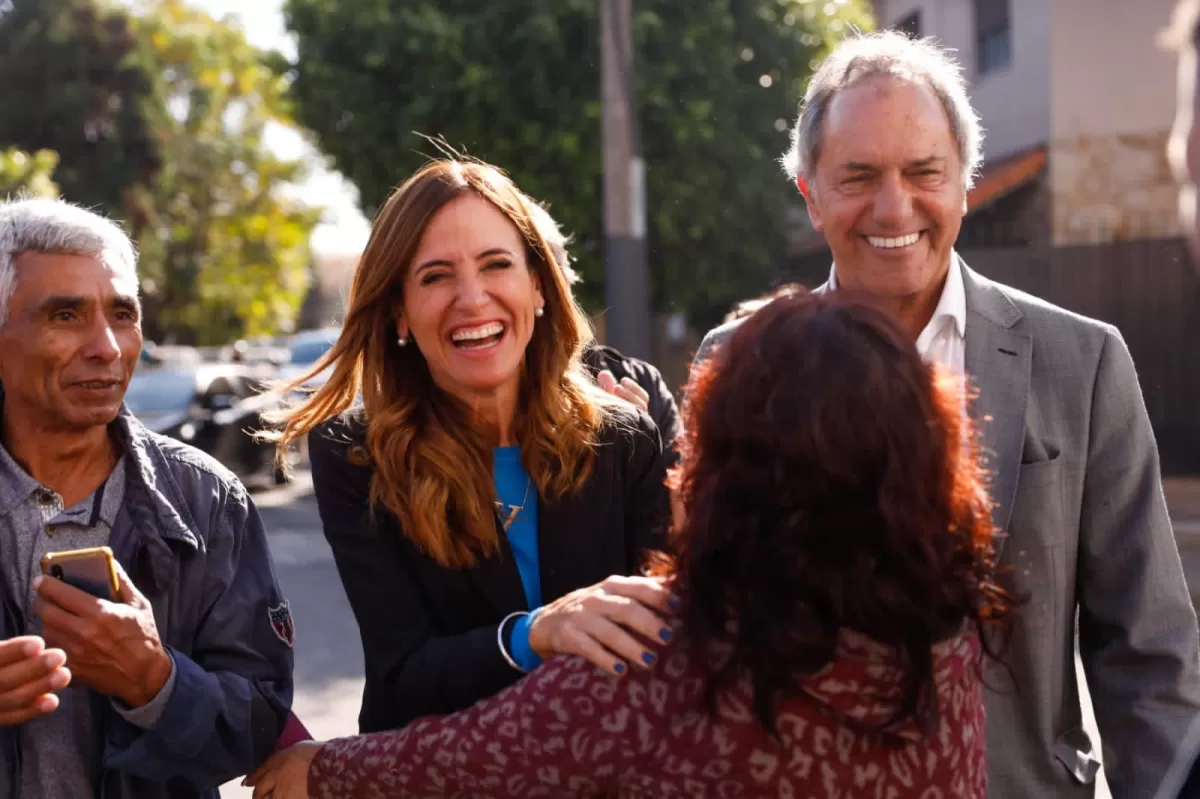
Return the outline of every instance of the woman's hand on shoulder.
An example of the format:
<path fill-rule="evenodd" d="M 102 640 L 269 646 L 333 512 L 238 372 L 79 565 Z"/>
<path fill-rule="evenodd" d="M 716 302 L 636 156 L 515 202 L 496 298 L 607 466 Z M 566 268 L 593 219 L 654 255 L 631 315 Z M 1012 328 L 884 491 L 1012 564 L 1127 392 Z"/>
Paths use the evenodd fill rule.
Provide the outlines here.
<path fill-rule="evenodd" d="M 580 655 L 610 674 L 624 674 L 630 664 L 645 668 L 655 664 L 658 648 L 674 636 L 670 621 L 673 598 L 663 578 L 612 576 L 598 584 L 576 590 L 543 607 L 534 618 L 529 631 L 529 645 L 543 659 L 559 654 Z"/>

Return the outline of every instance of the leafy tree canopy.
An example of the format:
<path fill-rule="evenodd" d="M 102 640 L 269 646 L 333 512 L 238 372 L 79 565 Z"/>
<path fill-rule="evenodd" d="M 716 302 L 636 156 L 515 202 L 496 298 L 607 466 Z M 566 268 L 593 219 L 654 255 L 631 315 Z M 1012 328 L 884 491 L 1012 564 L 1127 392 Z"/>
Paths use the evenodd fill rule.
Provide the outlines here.
<path fill-rule="evenodd" d="M 139 47 L 128 15 L 112 12 L 94 0 L 8 0 L 7 10 L 0 12 L 0 86 L 4 87 L 5 112 L 0 115 L 0 146 L 9 145 L 29 151 L 52 149 L 60 158 L 55 177 L 65 197 L 84 206 L 100 208 L 123 218 L 135 214 L 129 188 L 152 179 L 160 165 L 160 146 L 147 120 L 147 103 L 153 101 L 146 72 L 133 57 Z"/>
<path fill-rule="evenodd" d="M 140 238 L 145 290 L 156 306 L 158 322 L 165 332 L 176 332 L 200 343 L 222 343 L 234 336 L 263 336 L 287 327 L 296 314 L 308 285 L 309 237 L 319 214 L 288 199 L 287 187 L 304 176 L 300 162 L 282 160 L 271 154 L 263 141 L 270 124 L 288 124 L 284 79 L 267 64 L 267 55 L 248 43 L 241 28 L 195 10 L 179 0 L 142 0 L 133 21 L 142 47 L 142 61 L 152 67 L 155 116 L 152 123 L 162 144 L 163 165 L 148 191 L 146 225 Z"/>
<path fill-rule="evenodd" d="M 299 120 L 315 132 L 322 148 L 360 190 L 366 212 L 373 213 L 389 192 L 433 151 L 417 134 L 441 135 L 453 146 L 505 168 L 526 191 L 543 202 L 575 237 L 573 251 L 584 278 L 583 298 L 596 311 L 603 301 L 602 163 L 598 1 L 589 0 L 287 0 L 285 14 L 299 45 L 292 86 Z M 655 307 L 685 311 L 699 324 L 711 323 L 734 301 L 764 289 L 774 275 L 782 255 L 784 209 L 796 196 L 783 180 L 776 160 L 787 146 L 787 130 L 814 62 L 852 25 L 870 27 L 867 4 L 858 0 L 635 0 L 635 89 L 647 175 L 648 247 Z"/>
<path fill-rule="evenodd" d="M 0 81 L 10 113 L 0 114 L 0 145 L 26 150 L 53 149 L 60 159 L 54 176 L 65 199 L 103 212 L 123 222 L 139 247 L 147 337 L 203 344 L 223 343 L 237 337 L 271 334 L 287 327 L 295 315 L 308 283 L 308 239 L 318 214 L 287 198 L 289 185 L 303 176 L 300 163 L 274 157 L 263 140 L 271 124 L 289 125 L 285 80 L 271 64 L 274 56 L 251 46 L 237 24 L 217 20 L 179 0 L 137 0 L 118 5 L 91 0 L 0 0 Z"/>
<path fill-rule="evenodd" d="M 42 150 L 32 154 L 13 148 L 0 151 L 0 198 L 15 197 L 31 197 L 54 198 L 59 197 L 59 189 L 53 178 L 54 170 L 58 162 L 58 155 L 52 151 Z"/>

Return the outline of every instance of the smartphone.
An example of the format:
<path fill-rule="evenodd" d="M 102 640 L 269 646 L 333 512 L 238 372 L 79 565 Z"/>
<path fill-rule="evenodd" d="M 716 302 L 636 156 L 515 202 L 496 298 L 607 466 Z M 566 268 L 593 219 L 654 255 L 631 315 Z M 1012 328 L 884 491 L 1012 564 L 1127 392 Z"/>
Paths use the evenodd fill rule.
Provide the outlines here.
<path fill-rule="evenodd" d="M 112 550 L 106 546 L 48 553 L 41 558 L 41 568 L 44 575 L 60 580 L 98 598 L 116 602 L 119 591 L 119 582 Z"/>

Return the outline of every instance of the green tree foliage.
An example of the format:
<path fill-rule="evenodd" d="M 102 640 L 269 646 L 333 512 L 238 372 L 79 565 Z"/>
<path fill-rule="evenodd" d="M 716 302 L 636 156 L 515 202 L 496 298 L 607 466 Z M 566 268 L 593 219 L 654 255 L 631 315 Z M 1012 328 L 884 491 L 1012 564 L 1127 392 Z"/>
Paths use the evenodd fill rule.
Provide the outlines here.
<path fill-rule="evenodd" d="M 0 83 L 5 111 L 0 114 L 0 146 L 11 145 L 30 152 L 46 148 L 58 153 L 57 183 L 67 199 L 129 219 L 137 216 L 135 186 L 151 180 L 160 165 L 159 148 L 146 117 L 145 103 L 149 98 L 149 79 L 132 57 L 138 48 L 128 15 L 111 12 L 93 0 L 10 0 L 0 3 Z"/>
<path fill-rule="evenodd" d="M 289 125 L 284 79 L 269 63 L 273 56 L 251 46 L 237 24 L 216 20 L 178 0 L 127 0 L 117 5 L 100 0 L 6 0 L 0 0 L 0 93 L 11 112 L 0 114 L 0 143 L 31 151 L 45 147 L 57 151 L 61 160 L 54 174 L 65 198 L 123 220 L 139 247 L 148 338 L 207 344 L 278 332 L 293 320 L 308 284 L 308 239 L 318 214 L 288 199 L 288 185 L 302 177 L 301 164 L 273 157 L 263 141 L 269 124 Z"/>
<path fill-rule="evenodd" d="M 598 0 L 287 0 L 285 14 L 299 46 L 293 86 L 299 120 L 316 133 L 321 146 L 359 188 L 368 214 L 434 150 L 416 134 L 443 136 L 451 145 L 504 167 L 575 235 L 585 301 L 597 310 L 603 298 L 602 163 Z M 861 0 L 635 0 L 635 78 L 642 144 L 647 166 L 648 244 L 656 308 L 686 310 L 700 325 L 712 321 L 733 301 L 763 289 L 774 275 L 782 254 L 784 208 L 797 197 L 782 178 L 776 159 L 787 146 L 787 130 L 812 65 L 849 26 L 869 27 L 870 19 Z"/>
<path fill-rule="evenodd" d="M 58 161 L 58 155 L 52 151 L 42 150 L 31 154 L 14 148 L 0 150 L 0 199 L 19 196 L 54 198 L 59 196 L 59 189 L 52 177 Z"/>
<path fill-rule="evenodd" d="M 152 123 L 162 144 L 163 165 L 150 190 L 150 214 L 140 242 L 145 289 L 161 329 L 204 344 L 227 342 L 232 336 L 255 336 L 275 333 L 294 319 L 308 285 L 309 236 L 320 214 L 288 199 L 286 187 L 302 177 L 301 162 L 280 160 L 269 152 L 263 141 L 269 125 L 287 123 L 284 79 L 267 65 L 265 54 L 248 43 L 241 29 L 174 0 L 147 0 L 136 6 L 135 26 L 152 79 L 157 111 Z"/>

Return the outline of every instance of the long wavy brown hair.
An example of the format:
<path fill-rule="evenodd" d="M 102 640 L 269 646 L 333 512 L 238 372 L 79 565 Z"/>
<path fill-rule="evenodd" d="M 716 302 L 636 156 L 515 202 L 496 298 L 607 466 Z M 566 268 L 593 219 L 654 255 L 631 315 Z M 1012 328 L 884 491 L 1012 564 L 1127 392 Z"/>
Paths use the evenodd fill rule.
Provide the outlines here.
<path fill-rule="evenodd" d="M 993 580 L 993 526 L 975 439 L 963 412 L 961 383 L 925 363 L 903 331 L 882 312 L 845 296 L 800 295 L 774 301 L 747 319 L 718 353 L 695 370 L 688 389 L 681 465 L 674 475 L 683 517 L 673 534 L 675 589 L 680 597 L 683 637 L 701 652 L 712 641 L 733 639 L 732 653 L 709 680 L 705 694 L 711 710 L 721 689 L 747 674 L 753 684 L 755 715 L 772 732 L 777 702 L 798 692 L 798 681 L 832 660 L 839 631 L 848 628 L 894 648 L 904 676 L 899 709 L 888 725 L 911 718 L 930 725 L 936 712 L 932 656 L 934 644 L 973 624 L 991 655 L 983 625 L 1001 622 L 1007 612 L 1007 595 Z"/>
<path fill-rule="evenodd" d="M 366 452 L 351 450 L 357 461 L 373 465 L 370 495 L 373 510 L 381 505 L 397 517 L 406 536 L 438 562 L 449 567 L 467 567 L 498 549 L 491 453 L 495 434 L 472 423 L 470 411 L 453 397 L 437 388 L 417 347 L 397 344 L 397 317 L 406 276 L 427 223 L 439 209 L 466 192 L 474 192 L 504 213 L 523 235 L 529 267 L 535 271 L 545 299 L 544 316 L 537 321 L 523 364 L 515 433 L 521 447 L 521 461 L 537 487 L 540 500 L 551 503 L 580 487 L 591 473 L 598 432 L 610 417 L 609 403 L 580 367 L 580 353 L 592 334 L 587 318 L 571 295 L 567 279 L 551 251 L 543 215 L 500 169 L 482 162 L 456 158 L 431 161 L 391 194 L 374 220 L 368 244 L 354 274 L 341 334 L 326 356 L 291 384 L 297 388 L 330 366 L 332 376 L 309 398 L 272 419 L 283 426 L 274 436 L 282 451 L 319 425 L 352 409 L 360 395 L 366 430 Z"/>

